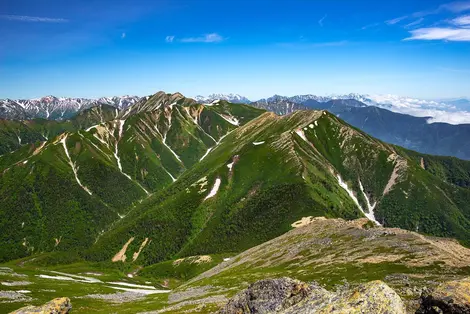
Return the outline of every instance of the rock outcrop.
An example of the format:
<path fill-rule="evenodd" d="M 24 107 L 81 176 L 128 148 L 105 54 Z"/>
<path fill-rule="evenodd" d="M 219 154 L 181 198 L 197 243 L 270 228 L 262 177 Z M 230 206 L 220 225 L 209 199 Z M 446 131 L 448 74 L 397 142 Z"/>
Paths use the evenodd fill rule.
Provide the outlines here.
<path fill-rule="evenodd" d="M 354 289 L 335 293 L 330 292 L 314 284 L 309 285 L 300 281 L 287 278 L 262 280 L 251 285 L 244 291 L 233 297 L 219 313 L 223 314 L 266 313 L 281 313 L 285 314 L 304 313 L 316 313 L 320 314 L 333 313 L 337 314 L 346 313 L 406 314 L 405 306 L 401 299 L 395 291 L 381 281 L 374 281 L 361 285 Z"/>
<path fill-rule="evenodd" d="M 271 313 L 280 312 L 289 308 L 307 298 L 310 292 L 310 288 L 308 284 L 288 278 L 283 278 L 279 279 L 273 279 L 261 280 L 251 285 L 245 290 L 233 297 L 224 308 L 220 312 L 221 314 L 242 313 Z"/>
<path fill-rule="evenodd" d="M 436 314 L 440 313 L 451 314 L 463 314 L 470 313 L 470 278 L 466 278 L 461 280 L 447 282 L 440 285 L 433 290 L 426 293 L 421 297 L 421 308 L 415 313 L 420 314 Z"/>
<path fill-rule="evenodd" d="M 62 298 L 57 298 L 41 306 L 27 306 L 10 313 L 11 314 L 65 314 L 69 313 L 72 308 L 71 302 L 69 298 L 64 297 Z"/>

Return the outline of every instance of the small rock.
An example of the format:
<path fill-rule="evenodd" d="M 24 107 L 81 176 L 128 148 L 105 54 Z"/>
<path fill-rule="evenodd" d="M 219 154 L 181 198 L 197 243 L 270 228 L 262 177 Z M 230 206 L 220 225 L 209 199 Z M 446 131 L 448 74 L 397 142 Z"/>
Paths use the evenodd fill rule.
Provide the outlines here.
<path fill-rule="evenodd" d="M 27 306 L 10 313 L 11 314 L 65 314 L 69 313 L 72 308 L 72 306 L 69 298 L 64 297 L 62 298 L 57 298 L 41 306 Z"/>

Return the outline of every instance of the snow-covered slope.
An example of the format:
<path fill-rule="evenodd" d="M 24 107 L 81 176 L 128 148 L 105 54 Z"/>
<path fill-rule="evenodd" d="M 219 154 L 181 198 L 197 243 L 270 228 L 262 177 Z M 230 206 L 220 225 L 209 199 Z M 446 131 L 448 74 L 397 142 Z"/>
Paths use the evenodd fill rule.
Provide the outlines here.
<path fill-rule="evenodd" d="M 211 103 L 215 100 L 224 100 L 228 101 L 232 103 L 241 103 L 248 104 L 252 102 L 247 98 L 241 95 L 237 94 L 231 94 L 233 93 L 229 94 L 212 94 L 208 96 L 203 96 L 199 95 L 193 98 L 199 103 Z"/>
<path fill-rule="evenodd" d="M 48 96 L 37 99 L 22 99 L 18 100 L 4 99 L 0 99 L 0 119 L 19 119 L 42 118 L 53 120 L 61 120 L 69 118 L 82 110 L 103 104 L 110 105 L 120 109 L 125 109 L 141 99 L 137 96 L 105 97 L 97 99 L 75 98 L 60 98 L 53 96 Z"/>

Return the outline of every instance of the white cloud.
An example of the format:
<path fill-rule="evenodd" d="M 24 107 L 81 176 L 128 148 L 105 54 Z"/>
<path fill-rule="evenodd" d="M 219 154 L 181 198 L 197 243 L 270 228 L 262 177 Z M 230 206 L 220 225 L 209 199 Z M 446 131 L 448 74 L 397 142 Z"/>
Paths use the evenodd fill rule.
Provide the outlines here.
<path fill-rule="evenodd" d="M 461 42 L 470 41 L 470 29 L 458 28 L 445 28 L 433 27 L 431 28 L 422 28 L 410 31 L 411 37 L 404 39 L 407 40 L 438 40 L 457 41 Z"/>
<path fill-rule="evenodd" d="M 39 17 L 28 16 L 12 15 L 0 15 L 0 19 L 4 19 L 13 21 L 32 22 L 56 23 L 64 23 L 69 21 L 67 19 L 59 18 Z"/>
<path fill-rule="evenodd" d="M 424 100 L 407 97 L 402 97 L 394 95 L 370 95 L 367 97 L 374 102 L 369 105 L 375 105 L 399 113 L 420 117 L 429 117 L 428 123 L 435 123 L 440 122 L 452 124 L 459 124 L 470 123 L 470 112 L 464 111 L 456 111 L 456 107 L 442 102 L 428 100 Z"/>
<path fill-rule="evenodd" d="M 224 39 L 223 37 L 216 33 L 210 33 L 212 34 L 207 34 L 203 36 L 199 37 L 195 37 L 183 38 L 179 41 L 186 43 L 215 43 L 223 41 Z"/>
<path fill-rule="evenodd" d="M 419 25 L 420 24 L 424 21 L 424 18 L 420 18 L 416 20 L 406 25 L 405 24 L 405 28 L 408 28 Z"/>
<path fill-rule="evenodd" d="M 126 38 L 126 34 L 124 31 L 121 35 L 121 39 L 122 39 Z"/>
<path fill-rule="evenodd" d="M 166 42 L 171 43 L 174 41 L 175 37 L 176 36 L 167 36 L 165 39 Z"/>
<path fill-rule="evenodd" d="M 327 17 L 326 13 L 318 22 L 318 24 L 322 27 L 323 27 L 323 23 L 326 18 L 327 18 Z"/>
<path fill-rule="evenodd" d="M 461 16 L 452 20 L 452 23 L 456 25 L 462 26 L 466 25 L 470 25 L 470 15 L 464 15 L 466 16 Z"/>
<path fill-rule="evenodd" d="M 393 19 L 385 21 L 386 24 L 389 25 L 394 25 L 408 18 L 408 16 L 403 16 L 401 17 L 400 17 Z"/>

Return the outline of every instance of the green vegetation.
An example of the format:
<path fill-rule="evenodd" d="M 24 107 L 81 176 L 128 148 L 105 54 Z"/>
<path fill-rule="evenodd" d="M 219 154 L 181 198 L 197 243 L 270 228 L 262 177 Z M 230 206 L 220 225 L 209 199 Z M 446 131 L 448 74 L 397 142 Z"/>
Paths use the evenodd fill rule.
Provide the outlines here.
<path fill-rule="evenodd" d="M 170 278 L 170 286 L 176 286 L 220 263 L 225 254 L 241 252 L 291 231 L 293 224 L 316 217 L 356 219 L 373 209 L 376 220 L 385 226 L 397 227 L 437 236 L 453 237 L 470 246 L 470 163 L 451 158 L 423 155 L 378 141 L 327 112 L 317 111 L 302 111 L 283 117 L 244 105 L 235 105 L 222 101 L 206 107 L 178 94 L 159 93 L 123 112 L 117 112 L 105 106 L 90 109 L 69 123 L 72 129 L 57 133 L 46 141 L 39 139 L 0 157 L 0 241 L 0 262 L 35 255 L 38 259 L 29 267 L 57 267 L 82 263 L 115 271 L 124 276 L 134 271 L 144 278 L 161 282 Z M 308 270 L 318 278 L 335 278 L 323 284 L 336 284 L 339 279 L 353 274 L 361 276 L 370 271 L 382 276 L 381 265 L 356 266 L 344 264 L 336 277 L 314 268 Z M 193 263 L 190 259 L 174 265 L 176 259 L 209 254 L 213 259 L 207 263 Z M 391 262 L 382 266 L 401 272 L 415 272 Z M 281 274 L 292 265 L 279 265 L 269 270 L 270 274 Z M 112 258 L 122 250 L 126 262 L 111 263 Z M 364 223 L 364 229 L 374 230 L 374 223 Z"/>

